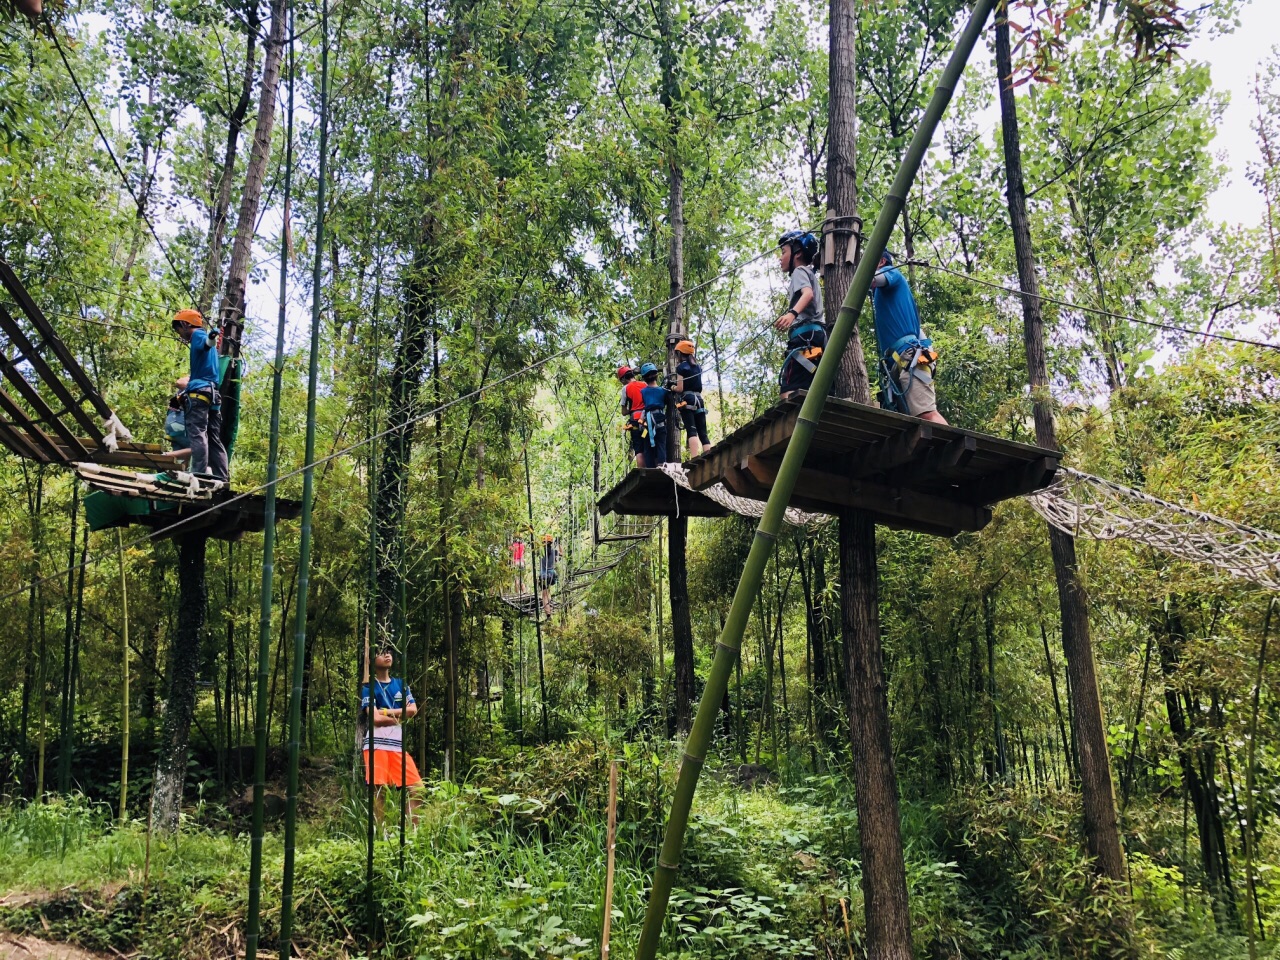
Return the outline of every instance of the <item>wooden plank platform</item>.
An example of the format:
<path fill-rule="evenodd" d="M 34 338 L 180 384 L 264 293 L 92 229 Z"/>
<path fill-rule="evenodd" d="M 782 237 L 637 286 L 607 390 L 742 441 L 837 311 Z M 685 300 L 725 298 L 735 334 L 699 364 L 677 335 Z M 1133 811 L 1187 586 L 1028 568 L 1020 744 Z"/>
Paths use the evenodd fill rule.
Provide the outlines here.
<path fill-rule="evenodd" d="M 675 516 L 678 508 L 679 516 L 725 517 L 731 512 L 713 500 L 696 492 L 680 488 L 662 469 L 636 468 L 631 471 L 599 500 L 599 512 L 636 516 Z"/>
<path fill-rule="evenodd" d="M 85 497 L 86 515 L 92 530 L 139 525 L 148 527 L 157 533 L 156 540 L 199 533 L 213 538 L 234 541 L 249 532 L 261 532 L 265 527 L 265 496 L 258 494 L 241 495 L 224 488 L 212 494 L 211 498 L 180 503 L 109 494 L 100 490 Z M 301 515 L 301 501 L 277 497 L 276 502 L 276 521 L 296 519 Z"/>
<path fill-rule="evenodd" d="M 871 406 L 833 398 L 828 400 L 789 505 L 809 511 L 833 514 L 844 508 L 864 509 L 882 525 L 944 536 L 979 530 L 991 520 L 991 505 L 1050 485 L 1061 459 L 1058 452 L 954 427 L 935 424 Z M 719 441 L 711 452 L 686 463 L 691 487 L 700 491 L 720 482 L 736 495 L 755 500 L 766 500 L 795 426 L 803 396 L 779 402 L 755 420 Z M 600 499 L 600 511 L 633 514 L 670 515 L 675 511 L 674 484 L 660 471 L 634 471 Z"/>

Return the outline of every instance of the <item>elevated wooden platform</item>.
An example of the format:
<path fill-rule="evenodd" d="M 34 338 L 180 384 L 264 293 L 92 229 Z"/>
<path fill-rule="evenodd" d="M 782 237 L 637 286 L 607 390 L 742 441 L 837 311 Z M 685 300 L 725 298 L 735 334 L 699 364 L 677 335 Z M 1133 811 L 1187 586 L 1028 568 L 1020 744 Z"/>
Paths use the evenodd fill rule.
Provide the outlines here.
<path fill-rule="evenodd" d="M 831 515 L 847 507 L 865 510 L 882 525 L 944 536 L 979 530 L 991 520 L 990 505 L 1049 486 L 1061 460 L 1058 452 L 957 428 L 939 425 L 867 405 L 831 398 L 827 403 L 789 505 Z M 777 403 L 757 419 L 719 441 L 711 452 L 686 463 L 691 487 L 700 491 L 720 482 L 738 496 L 760 501 L 767 499 L 798 417 L 802 396 Z M 599 500 L 600 511 L 642 515 L 674 515 L 677 501 L 675 483 L 660 471 L 634 470 Z M 700 513 L 680 500 L 680 514 L 718 516 L 726 511 Z"/>
<path fill-rule="evenodd" d="M 207 498 L 178 502 L 96 491 L 85 498 L 86 517 L 92 530 L 141 525 L 156 531 L 159 539 L 199 533 L 213 538 L 234 541 L 249 532 L 261 532 L 265 527 L 265 496 L 258 494 L 241 495 L 223 488 Z M 301 512 L 301 501 L 276 497 L 276 521 L 297 519 Z"/>
<path fill-rule="evenodd" d="M 680 488 L 662 469 L 634 468 L 621 481 L 603 495 L 598 502 L 599 512 L 635 516 L 675 516 L 678 510 L 679 516 L 725 517 L 731 512 L 717 502 L 696 492 Z"/>

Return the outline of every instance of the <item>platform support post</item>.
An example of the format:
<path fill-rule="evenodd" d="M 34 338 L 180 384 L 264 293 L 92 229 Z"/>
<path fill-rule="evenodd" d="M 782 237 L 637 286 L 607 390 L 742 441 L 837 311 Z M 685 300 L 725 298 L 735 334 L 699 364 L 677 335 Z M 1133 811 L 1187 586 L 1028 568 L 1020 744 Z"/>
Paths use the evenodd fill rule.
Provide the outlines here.
<path fill-rule="evenodd" d="M 880 254 L 885 247 L 928 146 L 994 4 L 994 0 L 977 0 L 969 22 L 961 35 L 895 177 L 872 232 L 811 387 L 805 399 L 748 556 L 723 629 L 693 727 L 686 744 L 637 953 L 638 960 L 655 960 L 669 899 L 679 867 L 685 833 L 697 781 L 709 747 L 716 716 L 744 635 L 750 611 L 790 499 L 845 349 L 855 331 L 857 319 L 868 294 Z"/>

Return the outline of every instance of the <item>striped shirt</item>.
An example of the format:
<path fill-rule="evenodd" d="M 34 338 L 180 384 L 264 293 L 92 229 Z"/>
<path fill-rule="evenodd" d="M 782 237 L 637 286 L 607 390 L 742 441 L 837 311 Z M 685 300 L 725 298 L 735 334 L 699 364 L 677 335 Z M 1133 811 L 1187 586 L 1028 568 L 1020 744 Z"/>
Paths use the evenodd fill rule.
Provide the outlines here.
<path fill-rule="evenodd" d="M 384 683 L 375 678 L 373 682 L 375 707 L 382 709 L 396 709 L 403 710 L 407 704 L 417 704 L 408 687 L 398 678 L 392 678 Z M 368 721 L 368 728 L 372 732 L 374 749 L 401 752 L 403 748 L 402 725 L 405 718 L 402 712 L 399 724 L 392 725 L 374 726 L 371 716 Z M 364 684 L 361 690 L 361 709 L 366 712 L 370 707 L 369 685 Z M 368 749 L 368 735 L 365 736 L 363 748 Z"/>

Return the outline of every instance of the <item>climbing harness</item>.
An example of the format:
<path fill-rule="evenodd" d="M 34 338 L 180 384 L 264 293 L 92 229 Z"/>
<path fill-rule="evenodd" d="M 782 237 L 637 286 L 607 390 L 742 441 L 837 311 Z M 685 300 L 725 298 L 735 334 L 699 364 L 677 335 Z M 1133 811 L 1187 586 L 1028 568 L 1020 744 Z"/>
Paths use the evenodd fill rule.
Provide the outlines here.
<path fill-rule="evenodd" d="M 909 335 L 899 339 L 881 356 L 879 366 L 881 385 L 879 397 L 881 407 L 910 415 L 908 394 L 915 382 L 931 383 L 935 374 L 938 354 L 933 348 L 931 339 Z M 902 373 L 906 373 L 906 386 L 901 383 Z"/>
<path fill-rule="evenodd" d="M 796 379 L 794 367 L 799 367 L 811 378 L 817 368 L 817 363 L 825 349 L 827 338 L 827 330 L 823 324 L 815 322 L 806 322 L 789 328 L 786 346 L 788 352 L 785 357 L 779 377 L 779 386 L 782 391 L 799 388 L 791 382 Z"/>

